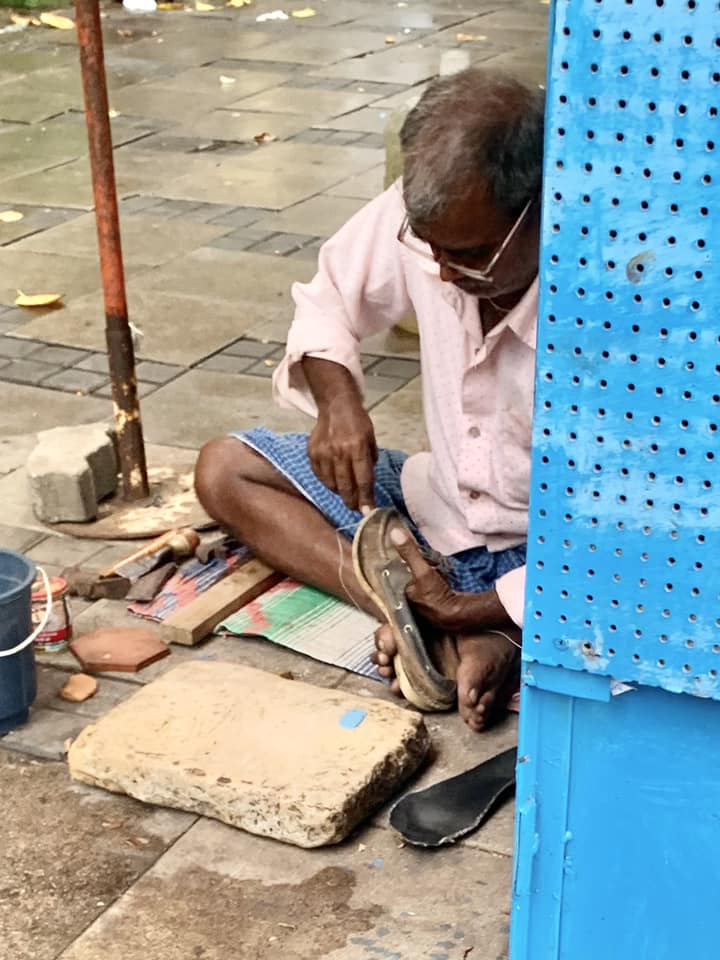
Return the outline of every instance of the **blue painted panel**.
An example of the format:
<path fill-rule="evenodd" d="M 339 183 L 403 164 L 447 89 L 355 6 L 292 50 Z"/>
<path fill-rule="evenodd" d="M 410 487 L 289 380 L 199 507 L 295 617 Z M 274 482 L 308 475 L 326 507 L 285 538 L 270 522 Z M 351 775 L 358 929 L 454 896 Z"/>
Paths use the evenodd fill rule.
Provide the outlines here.
<path fill-rule="evenodd" d="M 523 693 L 517 798 L 518 810 L 511 960 L 605 960 L 624 957 L 636 960 L 717 960 L 718 948 L 713 926 L 720 883 L 720 712 L 712 701 L 642 687 L 604 703 L 528 688 Z"/>
<path fill-rule="evenodd" d="M 720 276 L 716 264 L 720 240 L 720 203 L 717 155 L 720 150 L 720 11 L 715 0 L 556 0 L 553 19 L 543 211 L 542 285 L 530 526 L 525 654 L 527 658 L 720 699 L 720 591 L 714 575 L 720 541 L 720 490 L 716 461 L 720 454 Z"/>

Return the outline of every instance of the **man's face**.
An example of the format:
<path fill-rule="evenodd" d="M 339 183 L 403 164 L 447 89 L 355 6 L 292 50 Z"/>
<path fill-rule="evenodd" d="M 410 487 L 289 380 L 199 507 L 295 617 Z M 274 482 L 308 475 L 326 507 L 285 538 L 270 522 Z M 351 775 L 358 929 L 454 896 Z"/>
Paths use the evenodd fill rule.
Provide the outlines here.
<path fill-rule="evenodd" d="M 527 209 L 501 254 L 492 262 L 516 224 L 516 219 L 499 210 L 480 185 L 475 185 L 457 197 L 440 220 L 432 223 L 412 225 L 413 232 L 429 245 L 439 266 L 441 279 L 454 284 L 468 294 L 493 298 L 525 290 L 533 280 L 538 270 L 539 232 L 539 205 L 536 201 Z M 456 267 L 489 272 L 490 282 L 465 276 Z"/>

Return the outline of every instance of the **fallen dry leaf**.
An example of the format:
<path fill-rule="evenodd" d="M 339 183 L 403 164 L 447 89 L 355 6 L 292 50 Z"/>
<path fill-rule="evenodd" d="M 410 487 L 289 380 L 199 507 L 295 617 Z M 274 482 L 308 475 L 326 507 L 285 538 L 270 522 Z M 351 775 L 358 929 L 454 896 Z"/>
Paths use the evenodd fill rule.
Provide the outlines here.
<path fill-rule="evenodd" d="M 148 838 L 140 837 L 131 837 L 126 840 L 127 843 L 139 848 L 149 845 L 150 841 Z"/>
<path fill-rule="evenodd" d="M 108 117 L 111 119 L 115 119 L 116 118 L 121 114 L 118 113 L 120 112 L 115 109 L 109 109 L 108 113 Z"/>
<path fill-rule="evenodd" d="M 461 43 L 477 41 L 482 41 L 487 40 L 487 36 L 483 35 L 475 35 L 463 33 L 457 33 L 456 36 L 456 40 Z"/>
<path fill-rule="evenodd" d="M 273 367 L 276 365 L 276 361 L 268 358 L 263 361 L 264 365 L 268 367 Z"/>
<path fill-rule="evenodd" d="M 6 210 L 1 212 L 0 213 L 0 222 L 5 223 L 14 223 L 24 219 L 24 214 L 18 211 L 12 210 Z"/>
<path fill-rule="evenodd" d="M 199 12 L 210 12 L 215 10 L 216 8 L 214 5 L 204 2 L 204 0 L 195 0 L 195 10 Z"/>
<path fill-rule="evenodd" d="M 55 29 L 66 30 L 75 29 L 75 22 L 69 18 L 58 14 L 45 12 L 40 14 L 40 21 L 45 25 Z"/>
<path fill-rule="evenodd" d="M 134 31 L 127 29 L 117 29 L 116 33 L 120 37 L 124 39 L 131 39 L 134 35 Z"/>
<path fill-rule="evenodd" d="M 45 294 L 27 295 L 18 289 L 18 294 L 15 300 L 15 306 L 32 307 L 47 306 L 55 304 L 62 300 L 64 294 Z"/>
<path fill-rule="evenodd" d="M 386 36 L 384 42 L 387 44 L 392 44 L 396 43 L 396 38 L 392 36 Z"/>
<path fill-rule="evenodd" d="M 12 23 L 16 24 L 20 26 L 28 26 L 31 22 L 31 18 L 28 16 L 24 16 L 16 13 L 12 13 L 10 18 Z"/>
<path fill-rule="evenodd" d="M 268 132 L 263 132 L 254 136 L 255 142 L 260 143 L 271 142 L 277 139 L 276 136 Z"/>
<path fill-rule="evenodd" d="M 157 9 L 165 11 L 181 11 L 185 9 L 184 3 L 168 2 L 157 2 Z M 162 43 L 162 37 L 157 41 Z"/>
<path fill-rule="evenodd" d="M 251 4 L 252 0 L 228 0 L 226 5 L 233 7 L 240 8 Z"/>
<path fill-rule="evenodd" d="M 102 827 L 108 829 L 118 829 L 123 825 L 124 821 L 115 819 L 116 820 L 111 819 L 100 822 Z"/>
<path fill-rule="evenodd" d="M 97 692 L 98 686 L 98 682 L 96 678 L 83 673 L 78 673 L 71 676 L 60 690 L 58 695 L 64 700 L 72 702 L 82 702 L 90 698 Z"/>
<path fill-rule="evenodd" d="M 292 11 L 291 13 L 294 18 L 303 19 L 313 17 L 316 15 L 316 11 L 312 8 L 303 8 L 298 10 Z"/>
<path fill-rule="evenodd" d="M 225 75 L 221 75 L 219 78 L 220 83 L 223 85 L 230 85 L 236 83 L 236 78 Z"/>

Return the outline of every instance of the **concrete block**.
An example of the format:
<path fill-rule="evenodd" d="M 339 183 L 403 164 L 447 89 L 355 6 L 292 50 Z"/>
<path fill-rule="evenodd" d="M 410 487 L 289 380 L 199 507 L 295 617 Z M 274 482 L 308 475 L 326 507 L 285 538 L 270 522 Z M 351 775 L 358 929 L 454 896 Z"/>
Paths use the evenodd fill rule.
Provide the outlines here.
<path fill-rule="evenodd" d="M 72 778 L 149 802 L 204 814 L 254 833 L 308 848 L 341 842 L 367 815 L 391 797 L 398 786 L 417 769 L 430 744 L 422 716 L 389 703 L 316 687 L 235 664 L 197 661 L 180 664 L 83 731 L 70 748 L 69 763 Z"/>
<path fill-rule="evenodd" d="M 38 434 L 38 443 L 27 461 L 27 470 L 36 516 L 45 522 L 75 521 L 80 522 L 92 520 L 97 516 L 98 502 L 116 491 L 118 478 L 118 460 L 113 434 L 105 423 L 67 427 L 58 427 Z"/>

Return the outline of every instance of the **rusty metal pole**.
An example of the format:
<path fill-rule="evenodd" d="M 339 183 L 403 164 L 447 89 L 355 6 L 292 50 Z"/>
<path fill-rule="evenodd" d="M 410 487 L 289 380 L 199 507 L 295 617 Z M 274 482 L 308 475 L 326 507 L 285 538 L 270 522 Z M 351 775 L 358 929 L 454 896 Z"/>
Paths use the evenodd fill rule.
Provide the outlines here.
<path fill-rule="evenodd" d="M 128 317 L 126 297 L 105 72 L 99 0 L 76 0 L 76 18 L 87 126 L 106 321 L 106 336 L 115 420 L 125 500 L 139 500 L 149 495 L 146 461 L 136 382 L 134 349 Z"/>

